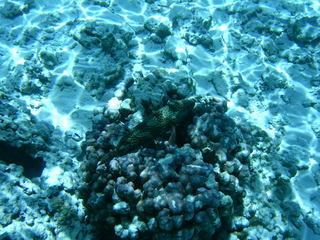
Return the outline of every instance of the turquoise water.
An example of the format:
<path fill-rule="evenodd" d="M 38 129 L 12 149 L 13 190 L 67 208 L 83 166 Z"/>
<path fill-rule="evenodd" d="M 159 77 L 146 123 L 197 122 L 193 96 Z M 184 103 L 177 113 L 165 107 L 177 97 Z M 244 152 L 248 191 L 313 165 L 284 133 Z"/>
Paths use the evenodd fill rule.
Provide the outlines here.
<path fill-rule="evenodd" d="M 0 239 L 265 239 L 320 239 L 320 171 L 319 166 L 320 156 L 320 93 L 320 1 L 278 1 L 196 0 L 192 1 L 146 0 L 43 1 L 38 0 L 10 1 L 0 1 L 0 177 L 1 181 L 0 202 Z M 172 206 L 181 200 L 195 202 L 195 214 L 187 220 L 187 213 Z M 186 176 L 191 179 L 199 177 L 199 186 L 189 192 L 182 179 Z M 150 198 L 154 202 L 150 211 L 142 210 L 140 204 Z M 150 179 L 159 183 L 152 194 L 145 185 Z M 196 198 L 209 191 L 212 196 L 211 204 Z M 133 188 L 136 193 L 118 193 L 121 184 Z M 168 170 L 178 175 L 167 181 L 161 174 Z M 188 165 L 195 165 L 191 175 L 181 171 Z M 166 197 L 165 204 L 155 206 L 161 195 Z M 172 194 L 166 187 L 172 183 L 176 184 Z M 208 169 L 203 174 L 195 170 L 204 166 Z M 132 181 L 126 170 L 137 175 Z M 177 163 L 179 156 L 185 160 Z M 187 108 L 186 100 L 192 102 Z M 152 175 L 161 176 L 155 180 Z"/>

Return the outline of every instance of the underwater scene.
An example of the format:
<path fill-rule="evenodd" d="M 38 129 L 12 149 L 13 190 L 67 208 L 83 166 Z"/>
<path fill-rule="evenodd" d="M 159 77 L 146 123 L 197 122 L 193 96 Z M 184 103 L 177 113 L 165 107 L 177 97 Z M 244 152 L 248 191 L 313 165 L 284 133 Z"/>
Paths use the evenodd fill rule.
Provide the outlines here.
<path fill-rule="evenodd" d="M 320 0 L 0 0 L 0 240 L 290 240 L 320 240 Z"/>

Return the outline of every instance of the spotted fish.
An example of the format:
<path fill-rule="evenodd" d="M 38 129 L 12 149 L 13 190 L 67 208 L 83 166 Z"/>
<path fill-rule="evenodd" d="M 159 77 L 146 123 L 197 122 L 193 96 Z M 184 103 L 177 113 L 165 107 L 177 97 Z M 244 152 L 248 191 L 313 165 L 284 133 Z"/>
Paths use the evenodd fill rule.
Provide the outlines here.
<path fill-rule="evenodd" d="M 117 146 L 113 151 L 106 155 L 104 159 L 107 160 L 112 158 L 116 156 L 121 156 L 129 153 L 134 151 L 160 137 L 164 135 L 172 129 L 172 127 L 178 125 L 193 115 L 193 110 L 196 102 L 196 98 L 189 98 L 172 102 L 165 106 L 160 109 L 149 116 L 142 122 L 135 127 L 127 134 L 122 137 L 119 142 Z"/>

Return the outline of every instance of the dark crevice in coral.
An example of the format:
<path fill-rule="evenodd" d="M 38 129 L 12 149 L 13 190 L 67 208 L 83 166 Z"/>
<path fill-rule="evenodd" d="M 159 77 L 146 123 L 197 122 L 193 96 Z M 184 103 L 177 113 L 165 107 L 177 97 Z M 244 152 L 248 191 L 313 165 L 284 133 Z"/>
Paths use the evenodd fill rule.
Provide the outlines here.
<path fill-rule="evenodd" d="M 0 160 L 1 160 L 8 164 L 16 164 L 22 166 L 24 169 L 24 176 L 30 179 L 37 177 L 40 177 L 45 166 L 44 161 L 40 158 L 35 158 L 29 154 L 27 148 L 25 147 L 14 147 L 3 141 L 0 141 Z"/>
<path fill-rule="evenodd" d="M 190 117 L 185 119 L 185 121 L 181 124 L 177 126 L 176 127 L 176 144 L 178 147 L 182 147 L 184 144 L 189 143 L 190 143 L 190 137 L 188 135 L 188 130 L 187 132 L 188 126 L 192 123 L 193 117 L 193 116 Z"/>

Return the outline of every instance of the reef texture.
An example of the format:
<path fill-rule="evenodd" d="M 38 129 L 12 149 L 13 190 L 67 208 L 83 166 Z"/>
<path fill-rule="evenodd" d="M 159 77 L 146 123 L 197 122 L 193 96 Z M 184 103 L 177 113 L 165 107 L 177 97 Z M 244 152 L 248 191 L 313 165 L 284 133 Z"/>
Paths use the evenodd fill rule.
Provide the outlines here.
<path fill-rule="evenodd" d="M 319 174 L 320 102 L 319 51 L 320 27 L 318 4 L 301 1 L 272 1 L 272 9 L 269 1 L 210 1 L 124 0 L 66 1 L 5 0 L 0 2 L 0 60 L 1 64 L 0 75 L 0 189 L 0 239 L 194 239 L 275 239 L 282 240 L 311 239 L 310 234 L 319 234 Z M 218 95 L 228 100 L 232 107 L 226 112 L 226 103 L 210 98 L 197 96 Z M 76 196 L 78 185 L 86 210 L 84 215 L 82 203 Z M 80 145 L 88 129 L 87 135 L 81 152 Z M 91 226 L 96 237 L 91 236 Z"/>
<path fill-rule="evenodd" d="M 209 239 L 214 236 L 223 237 L 228 233 L 235 230 L 233 224 L 234 217 L 243 215 L 243 198 L 246 194 L 243 187 L 250 173 L 248 159 L 250 149 L 240 128 L 233 120 L 225 115 L 227 109 L 225 101 L 204 97 L 193 97 L 180 100 L 172 100 L 159 109 L 145 115 L 142 122 L 129 129 L 130 121 L 138 105 L 133 103 L 132 114 L 126 114 L 125 118 L 120 114 L 115 118 L 105 117 L 95 123 L 96 129 L 88 133 L 84 146 L 86 157 L 80 171 L 85 182 L 80 188 L 80 192 L 87 210 L 88 221 L 96 228 L 95 234 L 102 239 L 107 235 L 122 239 Z M 168 141 L 170 137 L 176 141 Z"/>

